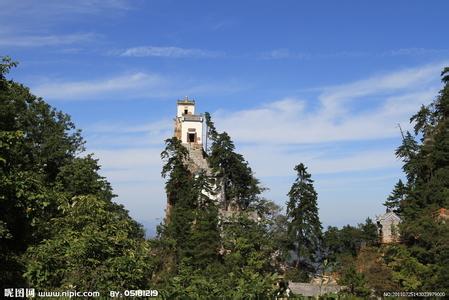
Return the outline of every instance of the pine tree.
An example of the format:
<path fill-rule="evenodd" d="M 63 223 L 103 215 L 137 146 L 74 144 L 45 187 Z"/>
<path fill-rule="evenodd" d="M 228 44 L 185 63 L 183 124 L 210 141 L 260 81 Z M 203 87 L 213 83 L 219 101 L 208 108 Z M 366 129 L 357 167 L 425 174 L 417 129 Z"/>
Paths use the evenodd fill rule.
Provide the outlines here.
<path fill-rule="evenodd" d="M 197 268 L 203 270 L 217 262 L 219 258 L 219 251 L 221 243 L 219 228 L 219 221 L 217 204 L 211 197 L 215 194 L 213 180 L 203 171 L 196 175 L 194 186 L 197 202 L 196 209 L 194 213 L 194 223 L 192 229 L 192 233 L 189 240 L 190 257 L 192 257 L 191 264 Z"/>
<path fill-rule="evenodd" d="M 446 268 L 448 257 L 445 253 L 449 253 L 449 244 L 448 240 L 449 224 L 441 222 L 435 214 L 439 208 L 449 208 L 449 68 L 445 68 L 442 73 L 443 88 L 433 102 L 429 106 L 424 106 L 410 119 L 414 126 L 414 137 L 408 132 L 396 153 L 404 162 L 403 169 L 407 177 L 406 192 L 400 206 L 403 221 L 400 227 L 401 239 L 407 247 L 410 256 L 410 260 L 430 271 L 417 273 L 416 280 L 422 289 L 433 290 L 449 291 Z M 406 265 L 399 264 L 395 266 L 399 274 L 407 274 Z M 395 187 L 392 196 L 400 194 Z M 397 254 L 391 260 L 398 260 Z M 415 140 L 420 137 L 420 144 Z"/>
<path fill-rule="evenodd" d="M 322 227 L 318 215 L 317 198 L 317 194 L 313 186 L 313 181 L 305 166 L 301 163 L 294 168 L 297 173 L 297 178 L 293 184 L 288 194 L 289 200 L 287 203 L 288 233 L 291 244 L 291 248 L 295 255 L 296 262 L 295 266 L 300 272 L 302 279 L 306 279 L 315 271 L 322 237 Z"/>
<path fill-rule="evenodd" d="M 165 229 L 163 233 L 165 237 L 174 241 L 174 247 L 175 255 L 178 261 L 190 250 L 187 244 L 191 234 L 194 217 L 194 213 L 197 203 L 197 196 L 194 189 L 194 177 L 188 169 L 186 163 L 188 156 L 188 150 L 182 145 L 180 140 L 175 137 L 165 140 L 166 146 L 165 150 L 161 154 L 161 158 L 166 161 L 162 171 L 162 177 L 168 177 L 166 184 L 166 191 L 169 205 L 165 222 Z"/>
<path fill-rule="evenodd" d="M 235 152 L 235 146 L 231 138 L 226 132 L 218 133 L 209 113 L 205 113 L 205 117 L 207 126 L 207 134 L 212 143 L 210 149 L 208 159 L 210 165 L 217 179 L 217 183 L 224 197 L 222 205 L 224 210 L 235 209 L 244 210 L 248 208 L 250 204 L 256 201 L 258 196 L 263 190 L 259 185 L 259 181 L 255 177 L 247 162 L 242 155 Z"/>
<path fill-rule="evenodd" d="M 401 209 L 401 206 L 406 197 L 407 193 L 407 189 L 401 179 L 396 183 L 396 184 L 392 192 L 388 197 L 386 203 L 385 201 L 384 206 L 390 211 L 392 211 L 396 213 L 400 213 Z"/>
<path fill-rule="evenodd" d="M 255 178 L 251 169 L 248 164 L 244 159 L 242 155 L 235 152 L 235 146 L 228 134 L 224 132 L 217 135 L 211 146 L 211 153 L 209 157 L 209 161 L 212 168 L 217 177 L 219 185 L 222 189 L 224 196 L 224 209 L 237 208 L 244 211 L 256 198 L 261 192 L 259 185 L 259 181 Z"/>

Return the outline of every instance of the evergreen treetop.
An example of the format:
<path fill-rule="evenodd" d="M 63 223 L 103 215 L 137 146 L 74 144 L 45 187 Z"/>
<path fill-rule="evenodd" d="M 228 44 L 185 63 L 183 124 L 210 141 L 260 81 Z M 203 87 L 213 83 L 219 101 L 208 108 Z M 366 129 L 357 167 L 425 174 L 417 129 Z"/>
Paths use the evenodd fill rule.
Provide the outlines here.
<path fill-rule="evenodd" d="M 293 168 L 297 173 L 297 177 L 288 194 L 289 199 L 287 203 L 288 233 L 289 238 L 296 262 L 295 267 L 299 269 L 302 279 L 308 278 L 316 269 L 322 236 L 322 227 L 318 215 L 317 194 L 313 186 L 313 181 L 304 164 L 300 163 Z"/>

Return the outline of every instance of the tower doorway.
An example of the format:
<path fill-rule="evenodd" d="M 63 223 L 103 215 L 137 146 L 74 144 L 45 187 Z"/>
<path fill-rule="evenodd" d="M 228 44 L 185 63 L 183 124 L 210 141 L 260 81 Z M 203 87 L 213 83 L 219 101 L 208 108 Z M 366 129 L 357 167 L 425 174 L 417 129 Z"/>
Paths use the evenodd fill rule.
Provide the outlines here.
<path fill-rule="evenodd" d="M 189 143 L 194 143 L 196 139 L 196 133 L 188 133 L 188 137 L 187 139 Z"/>

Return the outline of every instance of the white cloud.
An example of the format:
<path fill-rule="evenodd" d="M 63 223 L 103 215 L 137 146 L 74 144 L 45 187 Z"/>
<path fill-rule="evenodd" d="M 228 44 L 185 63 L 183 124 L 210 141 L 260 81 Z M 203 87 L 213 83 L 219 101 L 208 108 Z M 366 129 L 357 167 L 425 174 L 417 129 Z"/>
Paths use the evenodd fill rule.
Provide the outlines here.
<path fill-rule="evenodd" d="M 129 209 L 132 216 L 139 220 L 152 220 L 157 217 L 162 217 L 166 202 L 166 198 L 164 188 L 164 181 L 161 177 L 162 162 L 160 158 L 161 147 L 142 147 L 140 148 L 98 149 L 88 149 L 94 152 L 96 157 L 99 158 L 99 164 L 103 167 L 100 171 L 101 175 L 106 177 L 111 184 L 117 197 L 115 201 L 123 204 Z"/>
<path fill-rule="evenodd" d="M 69 14 L 71 15 L 78 14 L 92 14 L 103 13 L 107 10 L 127 10 L 131 8 L 130 1 L 124 0 L 79 0 L 75 1 L 69 0 L 60 0 L 56 1 L 50 0 L 41 0 L 37 2 L 32 0 L 23 0 L 19 1 L 13 0 L 4 0 L 0 2 L 0 15 L 5 17 L 20 16 L 28 18 L 33 18 L 54 17 L 58 18 L 65 17 Z"/>
<path fill-rule="evenodd" d="M 399 167 L 400 163 L 396 158 L 393 149 L 374 149 L 374 150 L 363 148 L 357 152 L 347 151 L 340 155 L 336 155 L 332 146 L 327 145 L 326 147 L 310 146 L 303 148 L 293 147 L 289 145 L 258 145 L 244 146 L 237 148 L 253 166 L 257 176 L 266 177 L 276 176 L 280 177 L 288 175 L 296 164 L 303 162 L 309 167 L 309 171 L 313 174 L 324 174 L 372 170 Z"/>
<path fill-rule="evenodd" d="M 155 147 L 146 147 L 148 148 L 143 148 L 111 149 L 93 149 L 92 151 L 100 158 L 100 162 L 104 167 L 105 170 L 110 169 L 120 170 L 124 170 L 132 168 L 142 168 L 146 169 L 148 168 L 159 167 L 161 164 L 160 153 L 162 149 Z"/>
<path fill-rule="evenodd" d="M 301 53 L 292 52 L 291 50 L 284 48 L 279 48 L 281 49 L 276 49 L 266 52 L 263 53 L 259 56 L 263 59 L 272 59 L 276 60 L 281 59 L 301 59 L 310 58 L 310 55 L 305 54 Z"/>
<path fill-rule="evenodd" d="M 348 51 L 341 51 L 332 53 L 302 52 L 296 51 L 286 48 L 280 48 L 260 53 L 257 57 L 264 59 L 271 59 L 275 60 L 284 59 L 323 59 L 356 58 L 385 57 L 410 56 L 439 56 L 449 53 L 449 49 L 442 48 L 438 49 L 426 48 L 408 48 L 394 49 L 381 52 L 356 51 L 352 50 Z"/>
<path fill-rule="evenodd" d="M 383 52 L 382 56 L 416 56 L 442 54 L 447 54 L 449 51 L 449 49 L 442 49 L 422 48 L 403 48 L 399 49 L 395 49 L 390 51 Z"/>
<path fill-rule="evenodd" d="M 320 104 L 317 108 L 308 108 L 309 101 L 292 97 L 251 109 L 233 112 L 219 111 L 214 116 L 218 127 L 230 133 L 236 141 L 266 144 L 301 144 L 339 141 L 370 140 L 394 137 L 398 135 L 397 123 L 402 123 L 406 127 L 411 114 L 418 110 L 421 104 L 430 102 L 439 88 L 438 77 L 439 72 L 444 64 L 436 64 L 417 68 L 409 69 L 378 76 L 338 86 L 326 87 L 317 97 Z M 369 109 L 356 109 L 357 106 L 370 107 Z M 362 100 L 367 103 L 359 105 Z M 368 98 L 376 99 L 368 102 Z"/>
<path fill-rule="evenodd" d="M 138 57 L 156 57 L 179 58 L 184 58 L 188 57 L 199 58 L 211 58 L 225 55 L 221 52 L 204 50 L 200 49 L 183 48 L 170 46 L 166 47 L 150 46 L 142 46 L 138 47 L 129 48 L 121 52 L 119 56 Z"/>
<path fill-rule="evenodd" d="M 94 40 L 99 37 L 92 33 L 76 33 L 78 34 L 56 35 L 18 35 L 14 36 L 4 35 L 0 36 L 0 46 L 17 47 L 34 47 L 53 46 L 68 45 L 89 42 Z"/>
<path fill-rule="evenodd" d="M 166 83 L 166 81 L 161 75 L 139 72 L 130 74 L 118 76 L 110 78 L 98 80 L 85 81 L 63 82 L 54 82 L 44 83 L 33 88 L 32 91 L 37 95 L 53 99 L 57 98 L 65 100 L 75 99 L 80 101 L 83 97 L 92 96 L 107 96 L 112 94 L 110 93 L 122 92 L 132 90 L 135 92 L 144 89 L 158 88 Z"/>
<path fill-rule="evenodd" d="M 122 133 L 148 133 L 153 134 L 155 133 L 166 132 L 169 127 L 171 131 L 170 125 L 172 127 L 173 120 L 167 119 L 141 124 L 113 123 L 115 124 L 105 123 L 97 123 L 89 127 L 89 130 L 96 133 L 115 133 L 113 134 Z"/>
<path fill-rule="evenodd" d="M 334 177 L 340 180 L 315 182 L 320 198 L 320 213 L 325 223 L 334 224 L 341 222 L 361 222 L 364 217 L 382 210 L 381 204 L 396 180 L 395 173 L 399 178 L 401 164 L 395 156 L 391 141 L 381 144 L 389 138 L 396 137 L 399 143 L 400 134 L 396 126 L 399 121 L 405 126 L 411 114 L 417 110 L 422 103 L 429 103 L 439 88 L 439 71 L 442 64 L 438 64 L 379 75 L 341 85 L 323 88 L 315 97 L 320 104 L 310 107 L 310 99 L 288 97 L 249 109 L 231 112 L 221 110 L 212 114 L 219 131 L 228 131 L 236 143 L 237 151 L 243 154 L 258 177 L 272 189 L 266 195 L 282 205 L 294 174 L 293 169 L 294 165 L 301 162 L 305 163 L 314 177 Z M 165 206 L 164 180 L 160 178 L 162 163 L 159 155 L 163 147 L 162 141 L 171 135 L 172 123 L 167 119 L 141 124 L 124 124 L 119 122 L 112 124 L 96 124 L 87 128 L 88 135 L 95 136 L 94 147 L 102 147 L 93 150 L 103 166 L 103 174 L 110 180 L 119 196 L 118 201 L 126 204 L 137 217 L 145 218 L 143 211 L 149 207 L 155 209 L 149 215 L 160 216 Z M 351 213 L 334 214 L 335 209 L 342 206 L 349 206 L 362 213 L 356 217 Z M 368 174 L 371 182 L 379 181 L 383 184 L 353 183 Z M 102 139 L 110 140 L 112 144 L 103 144 Z M 160 144 L 151 144 L 150 140 Z"/>
<path fill-rule="evenodd" d="M 146 72 L 135 72 L 122 75 L 118 75 L 107 78 L 75 81 L 63 81 L 46 78 L 42 80 L 40 84 L 35 85 L 31 89 L 33 93 L 44 98 L 54 100 L 70 100 L 74 101 L 83 100 L 126 100 L 139 98 L 141 99 L 170 98 L 179 97 L 179 95 L 195 95 L 199 97 L 212 94 L 220 93 L 221 95 L 233 93 L 241 90 L 245 88 L 238 82 L 234 81 L 214 83 L 216 82 L 201 82 L 187 78 L 182 78 L 174 76 L 167 76 L 159 74 Z"/>
<path fill-rule="evenodd" d="M 327 88 L 321 97 L 322 101 L 326 103 L 344 101 L 350 100 L 355 98 L 378 93 L 382 93 L 401 90 L 402 89 L 413 89 L 417 87 L 422 87 L 426 84 L 435 80 L 445 63 L 440 63 L 414 68 L 412 68 L 399 71 L 376 76 L 346 84 Z"/>

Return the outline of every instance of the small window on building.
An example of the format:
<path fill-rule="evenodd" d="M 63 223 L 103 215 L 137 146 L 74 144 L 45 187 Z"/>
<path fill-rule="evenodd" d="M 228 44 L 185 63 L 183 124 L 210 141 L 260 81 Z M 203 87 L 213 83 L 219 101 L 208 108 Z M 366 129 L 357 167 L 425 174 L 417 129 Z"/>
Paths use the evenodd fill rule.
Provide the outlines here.
<path fill-rule="evenodd" d="M 194 143 L 195 141 L 195 133 L 188 133 L 188 142 L 190 143 Z"/>
<path fill-rule="evenodd" d="M 184 108 L 184 114 L 188 114 L 188 109 L 186 108 Z"/>

